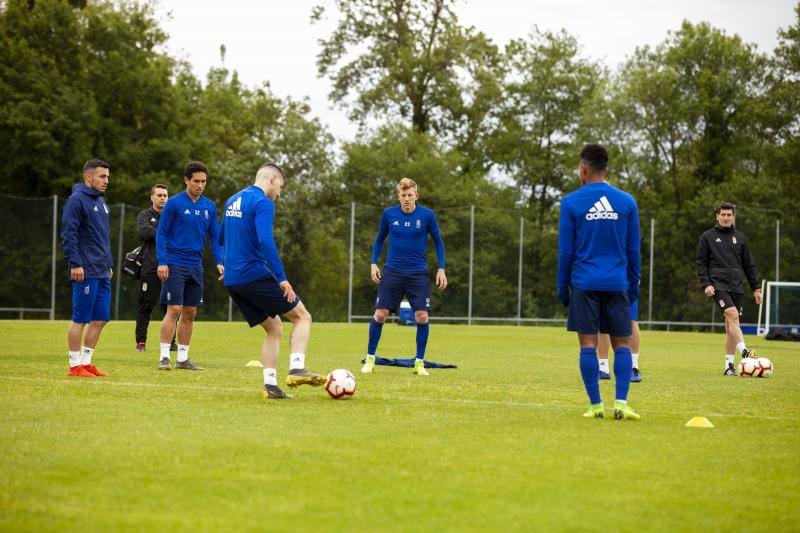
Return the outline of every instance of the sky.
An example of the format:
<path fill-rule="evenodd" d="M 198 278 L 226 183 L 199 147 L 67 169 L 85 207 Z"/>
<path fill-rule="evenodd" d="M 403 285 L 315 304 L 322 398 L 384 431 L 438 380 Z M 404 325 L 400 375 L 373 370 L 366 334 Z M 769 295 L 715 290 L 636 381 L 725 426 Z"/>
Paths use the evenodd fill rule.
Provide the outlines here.
<path fill-rule="evenodd" d="M 340 142 L 353 141 L 358 128 L 348 120 L 345 111 L 332 105 L 329 100 L 330 82 L 317 76 L 316 56 L 319 51 L 319 40 L 328 36 L 336 26 L 335 15 L 313 26 L 310 21 L 311 8 L 327 0 L 233 0 L 202 2 L 194 0 L 159 0 L 156 11 L 162 27 L 170 36 L 167 49 L 171 55 L 186 59 L 192 64 L 195 74 L 203 80 L 210 67 L 220 65 L 220 44 L 226 47 L 225 67 L 238 71 L 240 80 L 252 87 L 268 81 L 274 94 L 280 97 L 290 96 L 295 99 L 307 99 L 312 111 Z M 613 69 L 641 46 L 659 44 L 686 19 L 695 23 L 704 21 L 731 34 L 737 34 L 746 42 L 756 44 L 761 51 L 770 51 L 777 45 L 777 30 L 793 24 L 795 2 L 789 0 L 465 0 L 455 7 L 461 23 L 483 32 L 501 47 L 512 39 L 525 37 L 535 26 L 542 30 L 558 31 L 563 29 L 577 38 L 585 55 Z"/>

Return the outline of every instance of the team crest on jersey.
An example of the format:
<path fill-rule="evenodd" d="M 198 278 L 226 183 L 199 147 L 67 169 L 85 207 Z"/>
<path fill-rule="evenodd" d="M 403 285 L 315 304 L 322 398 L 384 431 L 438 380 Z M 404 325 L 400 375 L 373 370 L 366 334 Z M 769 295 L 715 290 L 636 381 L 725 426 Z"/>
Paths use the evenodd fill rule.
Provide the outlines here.
<path fill-rule="evenodd" d="M 148 287 L 148 286 L 147 282 L 143 282 L 142 287 L 142 291 L 145 292 L 147 291 Z"/>
<path fill-rule="evenodd" d="M 419 229 L 421 228 L 421 222 L 418 218 L 416 221 L 416 228 Z"/>
<path fill-rule="evenodd" d="M 737 241 L 735 236 L 732 236 L 732 242 L 733 244 L 737 244 Z"/>

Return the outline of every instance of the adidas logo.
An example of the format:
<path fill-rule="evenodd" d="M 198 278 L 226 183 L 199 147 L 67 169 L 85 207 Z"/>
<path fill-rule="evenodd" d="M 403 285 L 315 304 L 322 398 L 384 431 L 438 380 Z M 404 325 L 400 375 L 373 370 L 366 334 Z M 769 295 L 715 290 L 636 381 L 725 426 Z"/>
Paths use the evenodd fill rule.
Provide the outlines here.
<path fill-rule="evenodd" d="M 190 210 L 188 209 L 187 208 L 184 212 L 184 214 L 191 214 Z"/>
<path fill-rule="evenodd" d="M 586 215 L 586 220 L 596 220 L 601 219 L 618 220 L 618 213 L 614 211 L 606 196 L 602 196 L 589 210 L 589 211 Z"/>
<path fill-rule="evenodd" d="M 393 224 L 394 226 L 398 226 L 400 225 L 399 222 L 400 221 L 395 220 Z"/>
<path fill-rule="evenodd" d="M 96 207 L 95 205 L 93 210 L 96 212 L 100 211 L 99 210 L 97 206 Z"/>
<path fill-rule="evenodd" d="M 228 217 L 242 218 L 241 203 L 241 196 L 229 205 L 225 212 L 225 216 Z"/>

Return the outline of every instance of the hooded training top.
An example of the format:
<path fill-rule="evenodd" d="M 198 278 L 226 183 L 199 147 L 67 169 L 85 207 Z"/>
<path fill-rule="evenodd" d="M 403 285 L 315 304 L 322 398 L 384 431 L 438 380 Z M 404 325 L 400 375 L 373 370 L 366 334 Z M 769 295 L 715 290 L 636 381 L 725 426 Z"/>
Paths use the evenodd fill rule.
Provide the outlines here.
<path fill-rule="evenodd" d="M 389 236 L 387 259 L 384 267 L 393 270 L 404 272 L 427 272 L 426 251 L 428 233 L 435 243 L 439 269 L 445 269 L 445 247 L 439 229 L 436 217 L 433 211 L 417 204 L 413 213 L 407 214 L 403 212 L 400 205 L 396 205 L 383 210 L 378 233 L 373 248 L 371 263 L 376 264 L 380 256 L 385 238 Z"/>
<path fill-rule="evenodd" d="M 699 242 L 696 260 L 696 264 L 702 289 L 712 284 L 718 290 L 739 294 L 743 294 L 743 279 L 745 275 L 752 290 L 759 288 L 756 264 L 750 248 L 749 243 L 744 234 L 733 227 L 725 228 L 717 224 L 715 227 L 703 233 Z"/>
<path fill-rule="evenodd" d="M 225 263 L 225 275 L 223 279 L 225 286 L 243 285 L 271 275 L 280 283 L 287 280 L 273 236 L 273 224 L 275 217 L 275 204 L 259 187 L 250 186 L 235 194 L 226 201 L 218 243 L 222 246 Z"/>
<path fill-rule="evenodd" d="M 559 232 L 558 287 L 570 286 L 583 290 L 610 291 L 624 291 L 630 288 L 637 289 L 640 277 L 640 237 L 638 207 L 631 195 L 604 182 L 587 184 L 564 197 L 561 204 Z"/>
<path fill-rule="evenodd" d="M 218 243 L 219 230 L 215 204 L 209 199 L 201 195 L 195 203 L 184 191 L 168 199 L 163 209 L 157 228 L 156 243 L 158 265 L 173 265 L 202 269 L 202 258 L 206 235 L 208 235 L 216 264 L 223 264 L 222 251 Z"/>
<path fill-rule="evenodd" d="M 110 243 L 110 210 L 99 192 L 79 182 L 73 186 L 71 195 L 68 199 L 63 209 L 61 236 L 63 254 L 70 268 L 83 267 L 85 278 L 105 278 L 110 276 L 110 270 L 113 264 Z"/>

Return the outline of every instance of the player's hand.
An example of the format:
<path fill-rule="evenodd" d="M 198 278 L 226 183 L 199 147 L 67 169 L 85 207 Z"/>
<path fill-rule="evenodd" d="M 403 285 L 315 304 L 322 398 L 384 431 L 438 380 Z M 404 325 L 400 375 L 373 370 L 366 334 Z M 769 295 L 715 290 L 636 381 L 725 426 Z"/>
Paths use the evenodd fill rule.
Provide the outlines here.
<path fill-rule="evenodd" d="M 715 289 L 713 285 L 706 286 L 704 292 L 707 297 L 710 297 L 715 295 Z"/>
<path fill-rule="evenodd" d="M 279 287 L 282 289 L 284 297 L 286 298 L 288 302 L 292 303 L 296 300 L 297 296 L 292 287 L 288 281 L 284 281 L 279 283 Z"/>
<path fill-rule="evenodd" d="M 569 307 L 570 297 L 569 288 L 565 286 L 563 287 L 558 287 L 557 294 L 558 299 L 564 307 Z"/>
<path fill-rule="evenodd" d="M 109 271 L 109 279 L 110 281 L 113 277 L 113 268 L 110 268 Z"/>
<path fill-rule="evenodd" d="M 169 275 L 169 269 L 167 265 L 159 265 L 157 269 L 157 275 L 160 280 L 165 281 L 168 279 Z"/>
<path fill-rule="evenodd" d="M 440 268 L 437 272 L 436 277 L 436 286 L 441 290 L 445 290 L 448 284 L 447 279 L 445 274 L 445 270 Z"/>
<path fill-rule="evenodd" d="M 760 305 L 762 302 L 762 292 L 760 288 L 753 291 L 756 305 Z"/>
<path fill-rule="evenodd" d="M 373 283 L 378 284 L 380 283 L 381 279 L 381 274 L 380 270 L 376 264 L 371 264 L 371 278 Z"/>
<path fill-rule="evenodd" d="M 81 266 L 77 267 L 71 268 L 70 273 L 70 278 L 72 281 L 83 282 L 84 280 L 84 270 Z"/>
<path fill-rule="evenodd" d="M 219 274 L 218 280 L 220 280 L 220 281 L 224 279 L 224 265 L 220 264 L 217 264 L 216 267 Z"/>

